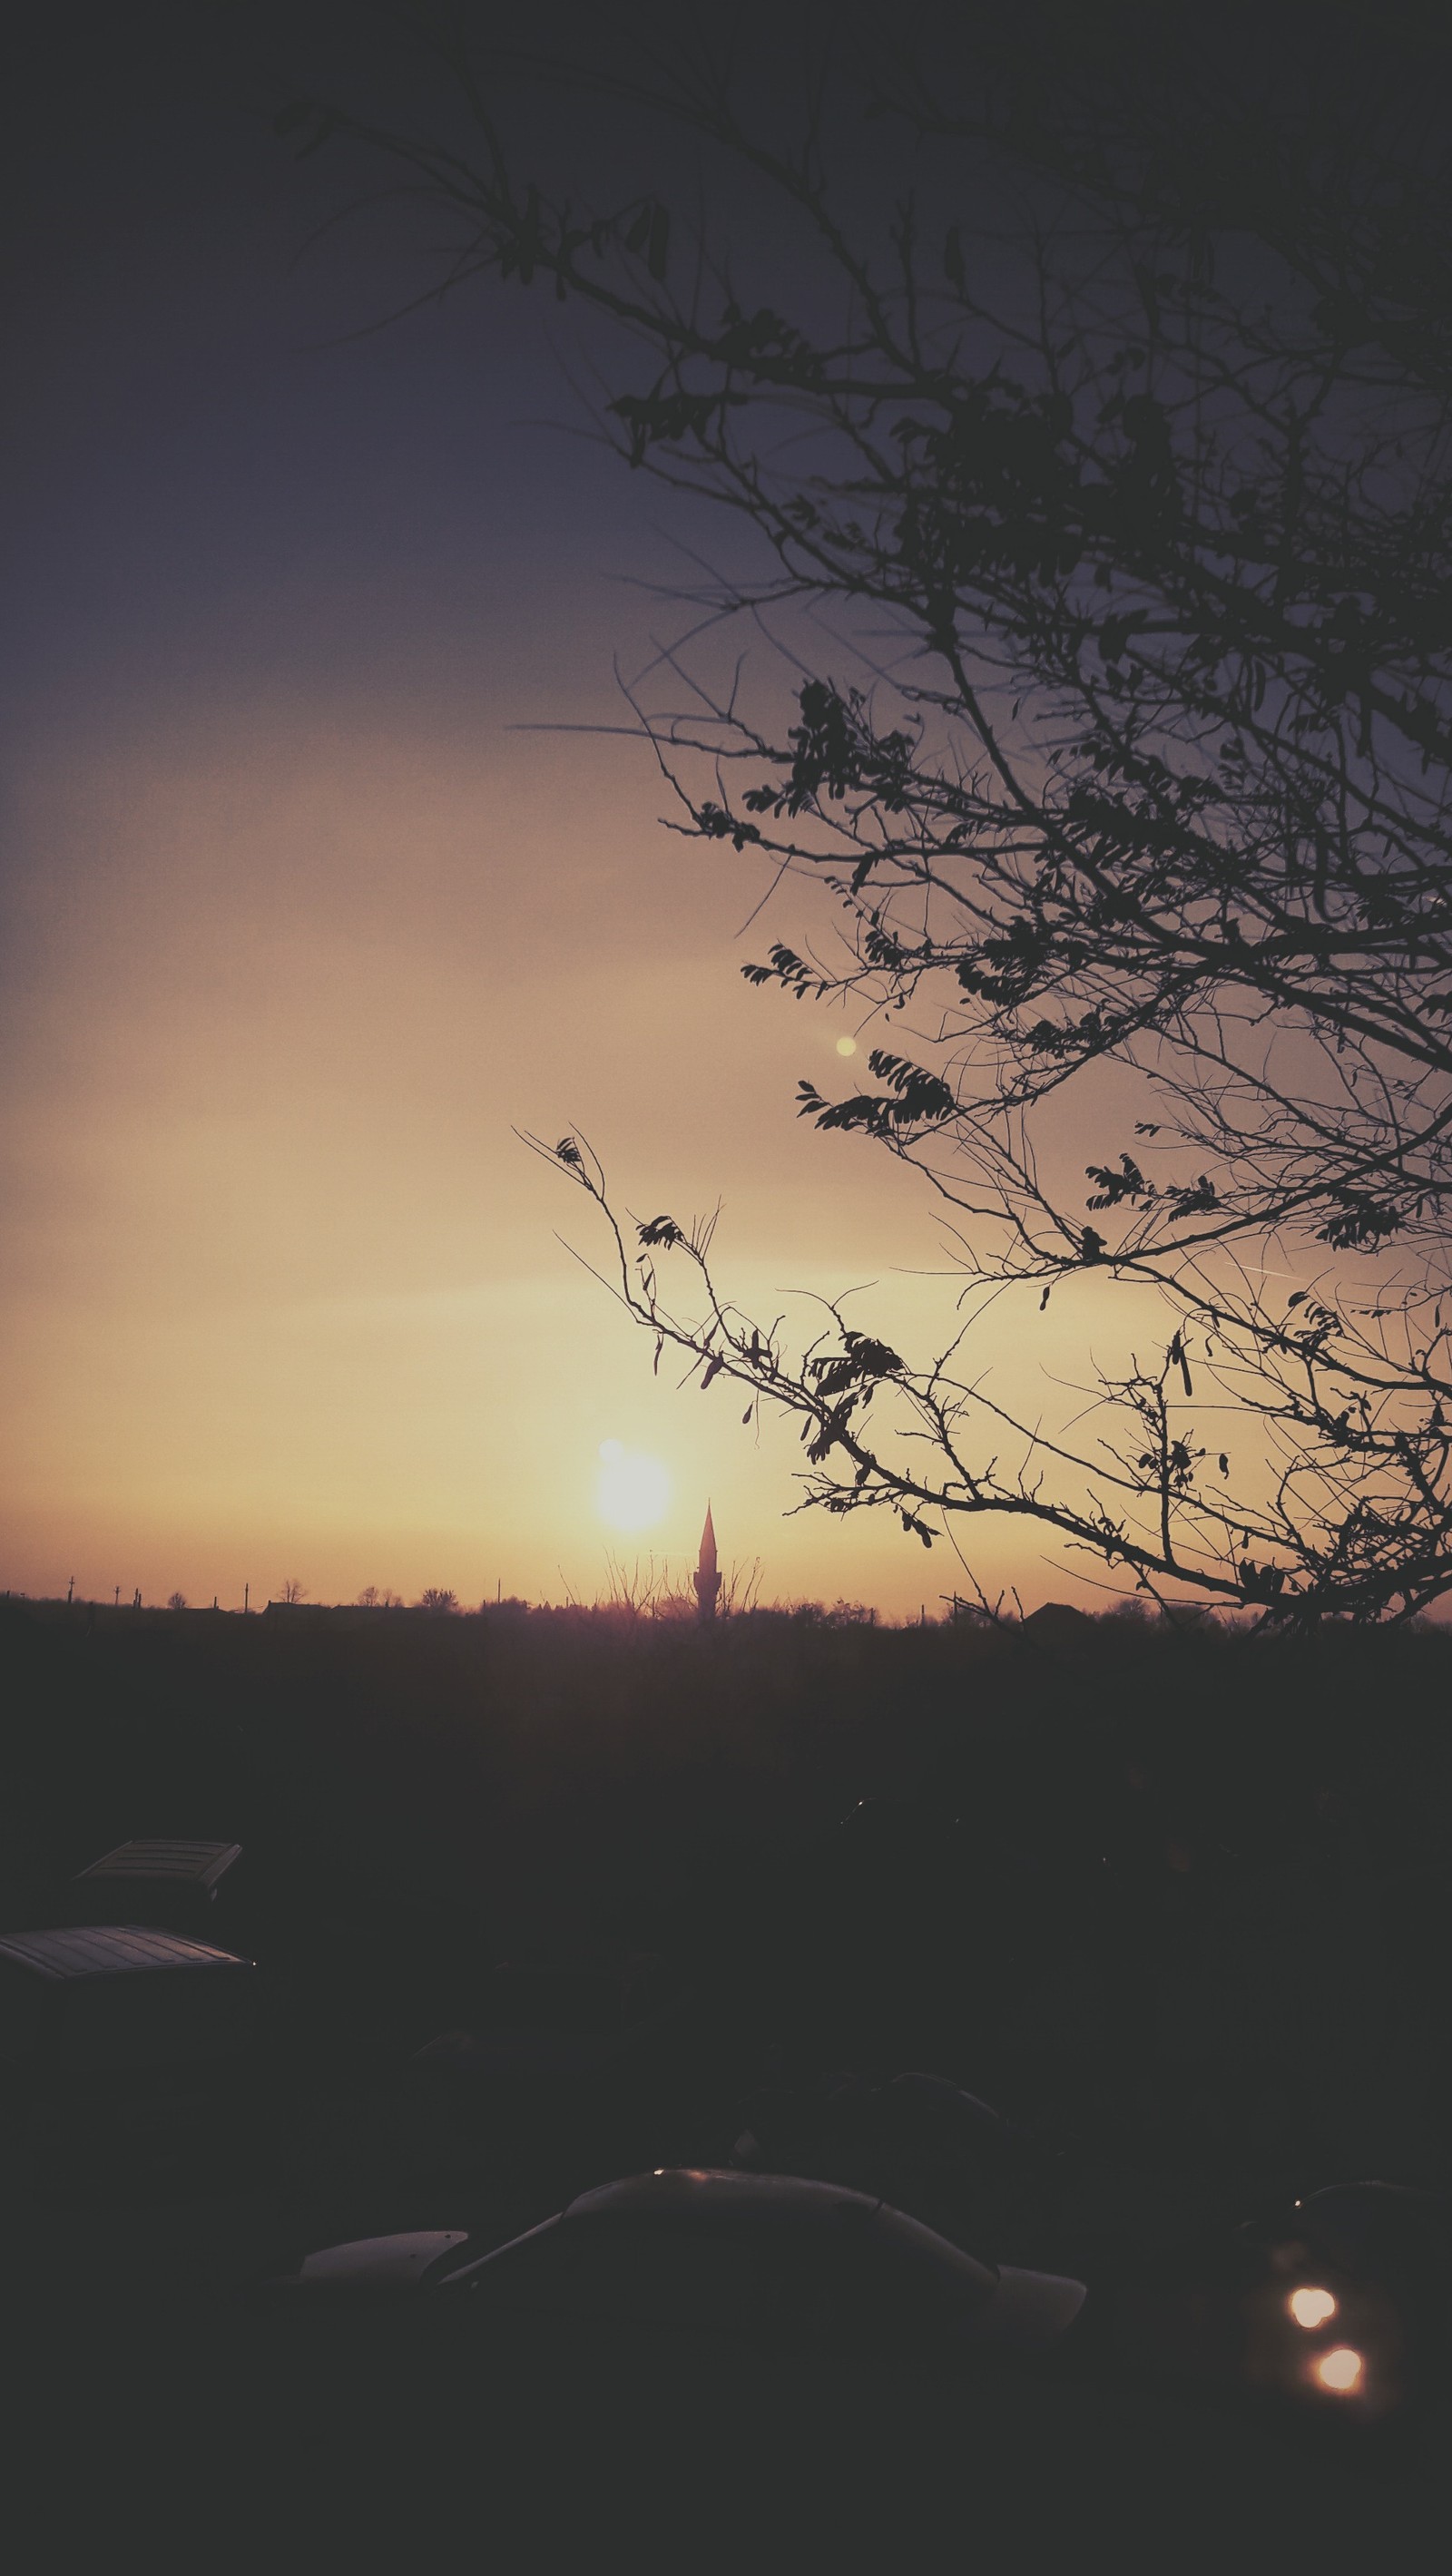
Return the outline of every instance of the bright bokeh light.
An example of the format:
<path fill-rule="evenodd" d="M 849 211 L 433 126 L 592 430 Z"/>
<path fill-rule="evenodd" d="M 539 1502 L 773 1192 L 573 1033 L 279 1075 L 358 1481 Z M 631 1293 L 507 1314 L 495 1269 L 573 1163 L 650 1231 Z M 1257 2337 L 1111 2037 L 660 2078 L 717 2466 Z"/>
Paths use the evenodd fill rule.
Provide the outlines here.
<path fill-rule="evenodd" d="M 597 1507 L 601 1516 L 612 1528 L 625 1533 L 642 1531 L 661 1520 L 670 1499 L 670 1478 L 660 1462 L 644 1454 L 627 1450 L 619 1440 L 609 1439 L 600 1445 L 600 1466 L 597 1479 Z"/>
<path fill-rule="evenodd" d="M 1337 2301 L 1334 2295 L 1326 2288 L 1306 2286 L 1296 2289 L 1291 2295 L 1288 2302 L 1289 2313 L 1297 2324 L 1308 2331 L 1327 2323 L 1337 2312 Z"/>
<path fill-rule="evenodd" d="M 1321 2356 L 1315 2364 L 1315 2376 L 1323 2387 L 1334 2394 L 1352 2394 L 1360 2387 L 1364 2367 L 1362 2355 L 1350 2347 L 1337 2347 Z"/>
<path fill-rule="evenodd" d="M 857 1042 L 849 1036 L 843 1036 L 836 1041 L 836 1052 L 843 1057 L 851 1057 L 857 1053 Z"/>

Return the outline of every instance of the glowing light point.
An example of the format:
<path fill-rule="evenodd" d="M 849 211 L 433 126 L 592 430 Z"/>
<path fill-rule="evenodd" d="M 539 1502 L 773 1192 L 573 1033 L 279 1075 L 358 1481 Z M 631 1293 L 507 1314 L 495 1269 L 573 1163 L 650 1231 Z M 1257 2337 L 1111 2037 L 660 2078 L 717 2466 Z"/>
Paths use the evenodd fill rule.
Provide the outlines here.
<path fill-rule="evenodd" d="M 1345 2395 L 1355 2393 L 1362 2380 L 1364 2365 L 1362 2355 L 1351 2347 L 1335 2347 L 1321 2356 L 1315 2364 L 1315 2376 L 1322 2386 L 1332 2393 Z"/>
<path fill-rule="evenodd" d="M 1287 2303 L 1289 2312 L 1297 2325 L 1309 2331 L 1326 2323 L 1336 2314 L 1338 2303 L 1331 2291 L 1321 2287 L 1301 2287 L 1292 2293 Z"/>
<path fill-rule="evenodd" d="M 851 1057 L 857 1053 L 857 1041 L 849 1036 L 841 1036 L 836 1042 L 836 1052 L 843 1057 Z"/>

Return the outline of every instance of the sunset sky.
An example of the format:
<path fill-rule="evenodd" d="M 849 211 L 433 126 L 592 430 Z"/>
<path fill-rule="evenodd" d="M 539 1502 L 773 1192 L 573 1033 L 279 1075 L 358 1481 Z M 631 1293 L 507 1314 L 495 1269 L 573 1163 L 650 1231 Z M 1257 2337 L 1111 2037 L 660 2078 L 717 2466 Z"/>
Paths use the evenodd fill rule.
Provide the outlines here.
<path fill-rule="evenodd" d="M 364 1584 L 590 1599 L 607 1587 L 606 1548 L 689 1564 L 709 1495 L 725 1566 L 761 1557 L 766 1599 L 855 1597 L 912 1616 L 962 1579 L 945 1546 L 928 1557 L 892 1523 L 786 1519 L 799 1452 L 789 1426 L 742 1430 L 739 1392 L 685 1393 L 556 1237 L 599 1257 L 587 1210 L 511 1131 L 583 1129 L 637 1214 L 723 1207 L 720 1266 L 745 1306 L 877 1281 L 861 1316 L 920 1350 L 946 1336 L 953 1286 L 935 1225 L 908 1179 L 862 1142 L 818 1137 L 793 1115 L 797 1078 L 834 1082 L 846 1021 L 748 990 L 738 969 L 789 916 L 743 931 L 760 879 L 658 828 L 663 792 L 642 745 L 520 726 L 622 722 L 614 669 L 639 670 L 665 612 L 634 584 L 676 564 L 659 496 L 582 438 L 549 306 L 491 291 L 360 338 L 338 334 L 385 311 L 397 286 L 375 231 L 302 249 L 337 197 L 336 173 L 292 167 L 259 114 L 263 12 L 217 12 L 207 52 L 155 9 L 82 47 L 52 21 L 29 70 L 18 246 L 10 265 L 8 805 L 3 894 L 5 1232 L 0 1297 L 4 1490 L 0 1584 L 35 1592 L 260 1601 L 296 1576 L 314 1599 L 351 1599 Z M 596 1508 L 602 1442 L 657 1458 L 671 1481 L 663 1518 L 639 1539 L 613 1538 Z M 1096 1283 L 1031 1346 L 1006 1322 L 1000 1361 L 1010 1388 L 1083 1363 Z M 984 1581 L 1072 1598 L 1075 1574 L 990 1526 L 970 1550 Z"/>

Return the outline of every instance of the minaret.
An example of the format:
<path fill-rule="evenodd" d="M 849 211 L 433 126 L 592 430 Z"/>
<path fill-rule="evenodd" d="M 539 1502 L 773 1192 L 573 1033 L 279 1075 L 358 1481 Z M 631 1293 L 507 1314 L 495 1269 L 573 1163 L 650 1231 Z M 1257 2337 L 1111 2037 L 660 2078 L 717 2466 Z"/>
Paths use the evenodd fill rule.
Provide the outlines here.
<path fill-rule="evenodd" d="M 715 1618 L 722 1579 L 719 1572 L 711 1511 L 709 1502 L 701 1540 L 698 1566 L 692 1579 L 698 1603 L 698 1615 L 703 1622 Z"/>

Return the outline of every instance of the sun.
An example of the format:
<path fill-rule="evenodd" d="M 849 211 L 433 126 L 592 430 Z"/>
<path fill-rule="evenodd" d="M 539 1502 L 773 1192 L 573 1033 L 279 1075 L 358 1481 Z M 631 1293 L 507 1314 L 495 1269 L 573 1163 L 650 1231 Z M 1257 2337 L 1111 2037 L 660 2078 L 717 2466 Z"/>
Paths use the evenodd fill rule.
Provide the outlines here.
<path fill-rule="evenodd" d="M 615 1529 L 627 1533 L 642 1531 L 660 1521 L 667 1507 L 671 1490 L 669 1474 L 657 1459 L 626 1449 L 619 1440 L 609 1439 L 600 1445 L 596 1492 L 597 1508 L 602 1518 Z"/>

